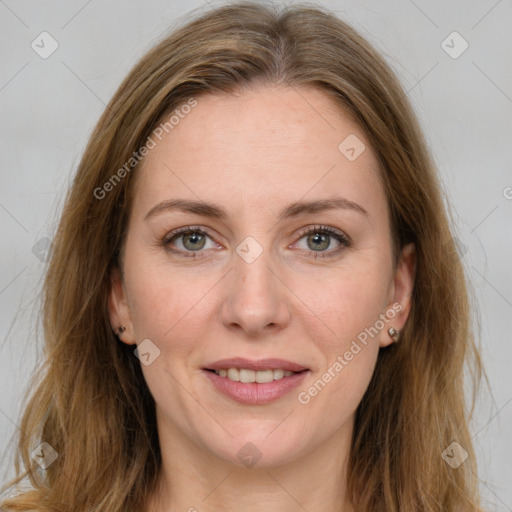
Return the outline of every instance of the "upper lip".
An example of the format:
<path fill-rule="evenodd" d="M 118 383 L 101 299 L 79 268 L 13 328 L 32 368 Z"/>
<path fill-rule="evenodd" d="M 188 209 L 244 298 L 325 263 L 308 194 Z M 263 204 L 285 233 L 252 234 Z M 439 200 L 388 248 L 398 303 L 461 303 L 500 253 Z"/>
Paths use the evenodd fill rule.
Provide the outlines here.
<path fill-rule="evenodd" d="M 270 358 L 258 360 L 251 360 L 243 358 L 231 358 L 227 359 L 223 359 L 207 365 L 204 369 L 211 370 L 216 370 L 234 368 L 250 369 L 256 371 L 260 370 L 279 369 L 296 372 L 300 372 L 307 369 L 307 368 L 297 363 L 281 359 L 274 358 Z"/>

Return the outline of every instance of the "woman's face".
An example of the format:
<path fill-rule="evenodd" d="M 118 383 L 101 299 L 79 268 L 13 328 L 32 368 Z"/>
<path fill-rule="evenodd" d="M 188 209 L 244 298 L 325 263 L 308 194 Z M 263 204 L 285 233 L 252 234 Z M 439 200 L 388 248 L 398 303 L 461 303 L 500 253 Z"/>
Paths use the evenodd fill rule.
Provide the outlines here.
<path fill-rule="evenodd" d="M 323 92 L 313 88 L 262 88 L 239 95 L 199 96 L 195 107 L 155 144 L 137 171 L 134 200 L 124 251 L 124 282 L 115 273 L 110 300 L 112 326 L 128 326 L 121 338 L 126 343 L 138 343 L 143 373 L 156 403 L 160 439 L 177 439 L 208 457 L 241 465 L 268 467 L 284 464 L 331 443 L 349 443 L 355 411 L 370 381 L 380 348 L 392 343 L 388 328 L 401 329 L 407 317 L 414 270 L 413 247 L 407 247 L 398 266 L 394 265 L 388 207 L 375 156 L 360 128 Z"/>

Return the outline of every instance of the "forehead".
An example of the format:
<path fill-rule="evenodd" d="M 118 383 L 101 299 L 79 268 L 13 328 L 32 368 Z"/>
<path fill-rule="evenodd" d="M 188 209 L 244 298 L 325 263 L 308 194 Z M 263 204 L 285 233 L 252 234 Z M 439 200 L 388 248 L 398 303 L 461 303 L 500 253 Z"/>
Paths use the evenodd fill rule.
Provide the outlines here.
<path fill-rule="evenodd" d="M 264 87 L 236 94 L 208 94 L 197 97 L 197 104 L 164 134 L 145 158 L 138 170 L 134 208 L 145 206 L 173 197 L 218 201 L 231 204 L 238 212 L 246 206 L 271 208 L 275 205 L 296 201 L 305 196 L 310 199 L 336 194 L 344 195 L 349 199 L 383 208 L 384 194 L 379 178 L 378 164 L 373 151 L 361 128 L 326 92 L 312 87 L 288 87 Z"/>

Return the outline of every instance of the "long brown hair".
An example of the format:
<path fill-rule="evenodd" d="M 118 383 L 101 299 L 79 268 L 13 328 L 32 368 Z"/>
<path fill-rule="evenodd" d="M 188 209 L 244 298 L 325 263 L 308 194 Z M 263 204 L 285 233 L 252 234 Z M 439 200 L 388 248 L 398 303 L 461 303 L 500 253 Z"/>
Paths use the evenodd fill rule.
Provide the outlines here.
<path fill-rule="evenodd" d="M 124 80 L 99 121 L 89 141 L 66 200 L 44 284 L 43 319 L 45 338 L 45 364 L 33 383 L 35 387 L 21 421 L 15 484 L 18 494 L 3 501 L 2 509 L 26 511 L 142 511 L 155 484 L 161 462 L 153 401 L 132 348 L 118 341 L 109 321 L 107 302 L 111 272 L 118 266 L 133 194 L 133 179 L 139 156 L 156 126 L 171 113 L 202 94 L 232 93 L 263 84 L 280 84 L 293 87 L 312 86 L 322 89 L 353 115 L 366 134 L 378 156 L 390 209 L 397 248 L 414 241 L 418 256 L 411 312 L 399 342 L 380 352 L 373 378 L 358 408 L 349 462 L 348 491 L 355 510 L 369 512 L 421 511 L 425 512 L 480 511 L 475 458 L 468 426 L 483 368 L 470 324 L 470 306 L 464 271 L 457 255 L 440 185 L 418 122 L 401 85 L 381 56 L 353 29 L 324 8 L 296 4 L 280 9 L 262 4 L 237 2 L 201 14 L 174 32 L 145 55 Z M 41 442 L 47 443 L 59 454 L 54 462 L 42 471 L 30 455 Z M 441 454 L 455 441 L 469 456 L 457 469 L 450 466 Z M 466 411 L 463 376 L 466 364 L 474 385 L 471 412 Z"/>

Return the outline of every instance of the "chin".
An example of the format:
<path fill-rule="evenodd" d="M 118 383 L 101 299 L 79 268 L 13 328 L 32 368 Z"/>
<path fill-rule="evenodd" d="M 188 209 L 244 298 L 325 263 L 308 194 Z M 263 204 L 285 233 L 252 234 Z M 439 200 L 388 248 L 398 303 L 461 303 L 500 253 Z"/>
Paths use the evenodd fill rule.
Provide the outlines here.
<path fill-rule="evenodd" d="M 267 433 L 259 435 L 249 434 L 238 436 L 234 435 L 226 444 L 225 440 L 222 446 L 212 446 L 210 438 L 208 448 L 215 456 L 236 467 L 251 469 L 270 469 L 288 464 L 299 457 L 304 448 L 298 445 L 299 436 L 292 436 L 287 433 L 286 438 L 275 435 L 271 440 L 272 434 L 269 437 Z"/>

